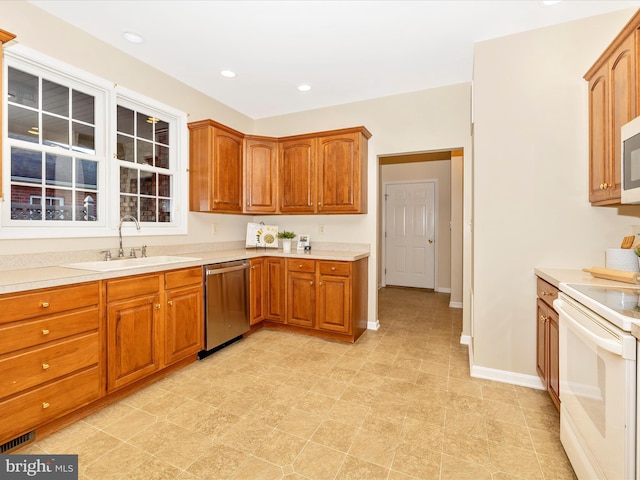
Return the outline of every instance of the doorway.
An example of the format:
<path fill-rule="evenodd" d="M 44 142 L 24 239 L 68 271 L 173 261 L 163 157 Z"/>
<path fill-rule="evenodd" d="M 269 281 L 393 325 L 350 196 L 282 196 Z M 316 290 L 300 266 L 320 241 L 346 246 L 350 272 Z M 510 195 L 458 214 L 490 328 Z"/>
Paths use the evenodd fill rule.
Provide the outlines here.
<path fill-rule="evenodd" d="M 386 183 L 384 187 L 385 237 L 385 285 L 420 288 L 435 289 L 436 256 L 435 251 L 437 216 L 436 200 L 437 196 L 437 179 L 417 182 Z"/>

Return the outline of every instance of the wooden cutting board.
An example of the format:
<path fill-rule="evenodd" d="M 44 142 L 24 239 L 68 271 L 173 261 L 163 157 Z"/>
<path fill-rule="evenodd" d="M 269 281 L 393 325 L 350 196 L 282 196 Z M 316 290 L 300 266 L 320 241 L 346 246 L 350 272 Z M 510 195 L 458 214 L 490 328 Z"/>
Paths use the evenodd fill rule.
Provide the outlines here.
<path fill-rule="evenodd" d="M 583 269 L 584 272 L 590 273 L 593 277 L 607 279 L 627 283 L 636 284 L 640 284 L 640 273 L 621 270 L 618 270 L 600 267 L 593 267 L 589 269 Z"/>

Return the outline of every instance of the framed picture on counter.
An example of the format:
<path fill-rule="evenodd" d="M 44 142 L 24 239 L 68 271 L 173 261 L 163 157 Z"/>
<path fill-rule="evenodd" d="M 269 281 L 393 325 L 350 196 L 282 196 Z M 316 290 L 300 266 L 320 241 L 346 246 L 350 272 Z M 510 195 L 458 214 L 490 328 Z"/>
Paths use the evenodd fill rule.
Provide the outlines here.
<path fill-rule="evenodd" d="M 310 238 L 308 234 L 299 234 L 298 237 L 297 250 L 304 250 L 306 246 L 310 246 Z"/>

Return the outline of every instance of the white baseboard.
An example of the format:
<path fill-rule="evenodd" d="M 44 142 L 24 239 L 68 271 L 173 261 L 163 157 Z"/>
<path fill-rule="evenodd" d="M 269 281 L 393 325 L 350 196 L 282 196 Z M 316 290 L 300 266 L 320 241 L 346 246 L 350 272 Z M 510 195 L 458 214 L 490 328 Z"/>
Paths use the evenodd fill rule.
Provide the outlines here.
<path fill-rule="evenodd" d="M 527 375 L 518 373 L 484 367 L 474 365 L 474 361 L 473 348 L 471 340 L 471 336 L 465 335 L 461 335 L 459 344 L 468 345 L 469 349 L 469 360 L 471 377 L 484 379 L 541 390 L 545 390 L 546 388 L 538 376 Z"/>
<path fill-rule="evenodd" d="M 450 302 L 449 305 L 450 308 L 463 308 L 463 303 L 461 302 Z"/>
<path fill-rule="evenodd" d="M 484 379 L 521 386 L 542 390 L 546 389 L 537 375 L 528 375 L 512 372 L 477 366 L 471 366 L 471 377 Z"/>
<path fill-rule="evenodd" d="M 450 288 L 436 287 L 434 290 L 439 293 L 451 293 L 451 289 Z"/>
<path fill-rule="evenodd" d="M 368 321 L 367 325 L 367 329 L 375 330 L 377 331 L 380 327 L 380 323 L 378 319 L 374 320 L 376 321 Z"/>

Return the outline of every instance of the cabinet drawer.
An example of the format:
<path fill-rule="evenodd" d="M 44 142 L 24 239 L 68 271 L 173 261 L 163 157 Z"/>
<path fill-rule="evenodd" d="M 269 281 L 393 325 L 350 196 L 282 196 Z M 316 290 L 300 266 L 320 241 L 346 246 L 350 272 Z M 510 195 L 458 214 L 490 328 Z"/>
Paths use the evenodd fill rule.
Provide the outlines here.
<path fill-rule="evenodd" d="M 112 302 L 112 301 L 159 293 L 161 285 L 161 275 L 157 274 L 152 275 L 144 275 L 140 276 L 126 277 L 119 279 L 109 280 L 107 283 L 107 301 Z"/>
<path fill-rule="evenodd" d="M 0 361 L 0 395 L 5 396 L 11 395 L 46 382 L 53 380 L 73 372 L 98 363 L 100 350 L 99 345 L 98 332 L 71 340 L 61 342 L 45 347 L 5 358 Z"/>
<path fill-rule="evenodd" d="M 553 308 L 553 301 L 558 298 L 559 289 L 538 277 L 537 280 L 537 296 L 543 300 L 547 304 Z"/>
<path fill-rule="evenodd" d="M 197 267 L 193 268 L 184 269 L 167 272 L 165 275 L 165 285 L 167 289 L 179 288 L 183 286 L 201 284 L 203 280 L 203 272 L 202 267 Z"/>
<path fill-rule="evenodd" d="M 315 260 L 303 259 L 287 259 L 287 268 L 289 271 L 293 271 L 309 273 L 315 273 Z"/>
<path fill-rule="evenodd" d="M 59 288 L 43 289 L 38 291 L 22 294 L 8 294 L 0 298 L 0 310 L 3 314 L 0 318 L 0 324 L 25 319 L 58 313 L 99 304 L 99 284 L 95 282 Z"/>
<path fill-rule="evenodd" d="M 66 313 L 33 321 L 23 321 L 0 329 L 0 355 L 25 348 L 30 347 L 57 340 L 73 335 L 99 329 L 100 311 L 95 307 L 76 312 Z"/>
<path fill-rule="evenodd" d="M 320 274 L 325 275 L 350 276 L 351 271 L 351 264 L 347 262 L 332 262 L 322 261 L 317 263 L 318 265 Z"/>
<path fill-rule="evenodd" d="M 100 397 L 100 379 L 98 367 L 92 368 L 0 403 L 0 418 L 11 420 L 3 422 L 0 428 L 0 443 L 32 430 L 45 423 L 92 402 Z"/>

